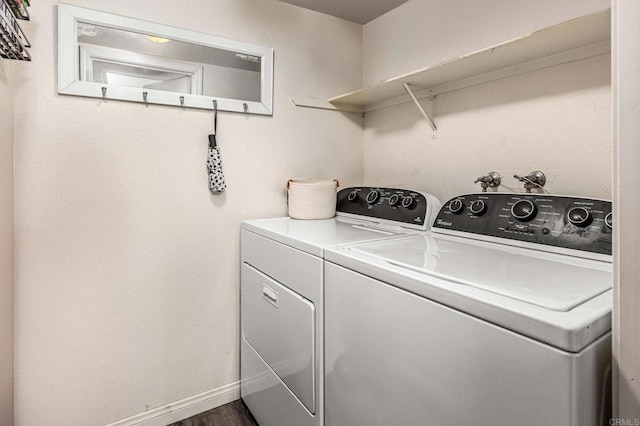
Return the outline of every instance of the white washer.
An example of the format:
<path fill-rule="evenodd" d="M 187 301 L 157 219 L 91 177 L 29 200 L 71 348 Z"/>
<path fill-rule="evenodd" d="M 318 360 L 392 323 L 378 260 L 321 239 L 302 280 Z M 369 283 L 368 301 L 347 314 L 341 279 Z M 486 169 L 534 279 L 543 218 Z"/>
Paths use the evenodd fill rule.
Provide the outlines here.
<path fill-rule="evenodd" d="M 241 230 L 241 396 L 261 426 L 318 426 L 323 424 L 323 359 L 324 345 L 323 328 L 324 316 L 323 309 L 324 287 L 323 256 L 326 248 L 355 242 L 389 240 L 410 235 L 421 235 L 430 227 L 441 205 L 433 195 L 398 189 L 358 187 L 343 189 L 337 194 L 337 217 L 325 220 L 299 220 L 284 218 L 244 221 Z"/>
<path fill-rule="evenodd" d="M 544 425 L 593 426 L 608 424 L 611 351 L 612 266 L 611 261 L 611 203 L 607 201 L 546 195 L 485 193 L 457 197 L 443 206 L 430 233 L 396 240 L 329 249 L 325 255 L 325 424 L 329 426 L 385 425 L 538 426 Z"/>

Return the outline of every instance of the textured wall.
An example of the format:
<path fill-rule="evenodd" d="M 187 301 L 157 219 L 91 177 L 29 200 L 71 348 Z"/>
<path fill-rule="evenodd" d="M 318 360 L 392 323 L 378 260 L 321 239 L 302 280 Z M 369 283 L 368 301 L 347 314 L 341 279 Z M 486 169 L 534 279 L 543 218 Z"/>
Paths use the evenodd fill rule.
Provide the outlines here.
<path fill-rule="evenodd" d="M 99 9 L 275 48 L 275 100 L 273 117 L 220 113 L 218 137 L 229 187 L 223 196 L 210 196 L 205 169 L 207 135 L 212 131 L 213 115 L 207 111 L 62 96 L 56 93 L 56 0 L 33 2 L 28 30 L 34 62 L 22 70 L 15 103 L 16 181 L 16 416 L 18 425 L 95 425 L 107 423 L 231 383 L 239 378 L 239 281 L 238 231 L 240 220 L 286 214 L 284 184 L 289 177 L 338 178 L 344 185 L 360 183 L 362 172 L 361 118 L 355 114 L 297 108 L 288 99 L 294 96 L 325 98 L 361 84 L 361 26 L 270 0 L 198 0 L 188 3 L 151 1 L 72 1 L 76 5 Z"/>
<path fill-rule="evenodd" d="M 364 154 L 364 183 L 413 187 L 433 193 L 443 201 L 460 194 L 479 191 L 481 186 L 472 183 L 476 178 L 490 171 L 497 171 L 506 177 L 500 191 L 523 191 L 523 185 L 513 179 L 513 174 L 526 174 L 534 170 L 542 170 L 547 176 L 547 189 L 554 193 L 611 198 L 612 159 L 611 154 L 611 79 L 610 54 L 595 57 L 436 96 L 433 101 L 421 100 L 431 112 L 438 129 L 438 139 L 431 139 L 431 130 L 412 102 L 367 113 L 363 140 Z M 364 27 L 364 60 L 365 80 L 373 80 L 427 65 L 432 57 L 443 58 L 470 51 L 591 11 L 605 8 L 608 3 L 602 1 L 559 3 L 541 9 L 539 3 L 517 2 L 433 2 L 413 0 Z M 393 48 L 400 45 L 399 36 L 406 40 L 401 49 Z M 441 20 L 440 25 L 429 25 L 430 20 Z M 383 54 L 389 54 L 389 61 L 380 60 Z"/>
<path fill-rule="evenodd" d="M 365 85 L 370 85 L 385 79 L 406 73 L 493 45 L 549 26 L 610 7 L 610 0 L 569 0 L 565 1 L 547 0 L 530 1 L 526 0 L 486 0 L 481 2 L 473 0 L 440 1 L 430 0 L 409 0 L 408 2 L 364 26 L 363 33 L 363 72 Z"/>
<path fill-rule="evenodd" d="M 431 139 L 432 130 L 412 102 L 366 114 L 364 137 L 364 180 L 366 184 L 395 185 L 420 189 L 433 193 L 443 202 L 459 194 L 480 191 L 480 186 L 472 181 L 490 171 L 498 171 L 504 178 L 500 191 L 523 191 L 523 185 L 512 178 L 514 174 L 522 175 L 534 170 L 542 170 L 547 176 L 546 189 L 557 194 L 590 196 L 611 199 L 611 117 L 610 54 L 436 96 L 431 106 L 438 129 L 438 139 Z"/>
<path fill-rule="evenodd" d="M 11 425 L 13 421 L 13 282 L 14 278 L 13 261 L 13 120 L 13 90 L 12 86 L 13 64 L 6 60 L 0 59 L 0 224 L 0 425 Z"/>

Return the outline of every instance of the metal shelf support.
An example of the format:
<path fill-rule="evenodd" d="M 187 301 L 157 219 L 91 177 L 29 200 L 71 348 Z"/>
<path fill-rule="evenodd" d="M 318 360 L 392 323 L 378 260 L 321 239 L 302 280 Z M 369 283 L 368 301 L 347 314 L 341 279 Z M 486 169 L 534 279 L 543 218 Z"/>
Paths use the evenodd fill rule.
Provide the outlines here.
<path fill-rule="evenodd" d="M 403 82 L 402 85 L 417 107 L 426 120 L 434 132 L 437 132 L 437 128 L 434 122 L 424 109 L 412 90 L 408 84 Z"/>

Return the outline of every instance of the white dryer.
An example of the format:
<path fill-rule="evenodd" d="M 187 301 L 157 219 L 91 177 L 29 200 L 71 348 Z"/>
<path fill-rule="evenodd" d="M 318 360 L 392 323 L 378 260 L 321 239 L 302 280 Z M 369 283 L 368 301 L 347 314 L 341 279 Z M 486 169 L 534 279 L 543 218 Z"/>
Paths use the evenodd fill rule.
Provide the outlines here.
<path fill-rule="evenodd" d="M 485 193 L 457 197 L 444 205 L 430 233 L 395 240 L 360 244 L 326 250 L 325 260 L 325 425 L 330 426 L 384 425 L 537 426 L 549 425 L 594 426 L 608 424 L 611 348 L 612 269 L 611 260 L 611 202 L 599 200 L 546 195 Z"/>
<path fill-rule="evenodd" d="M 324 274 L 323 259 L 326 248 L 356 242 L 390 240 L 410 235 L 421 235 L 430 227 L 442 203 L 430 194 L 398 189 L 359 187 L 343 189 L 337 195 L 337 217 L 325 220 L 300 220 L 281 218 L 244 221 L 241 231 L 241 396 L 261 426 L 318 426 L 323 424 L 323 363 L 324 342 L 323 324 Z"/>

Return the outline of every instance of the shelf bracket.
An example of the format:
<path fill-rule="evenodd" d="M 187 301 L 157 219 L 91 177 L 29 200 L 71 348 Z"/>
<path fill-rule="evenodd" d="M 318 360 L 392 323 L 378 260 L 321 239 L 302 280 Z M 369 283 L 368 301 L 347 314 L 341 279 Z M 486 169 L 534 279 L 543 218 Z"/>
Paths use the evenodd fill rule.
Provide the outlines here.
<path fill-rule="evenodd" d="M 415 104 L 421 113 L 425 118 L 434 132 L 436 132 L 437 128 L 435 124 L 431 118 L 426 112 L 419 101 L 410 87 L 408 83 L 401 83 L 404 88 Z"/>
<path fill-rule="evenodd" d="M 300 107 L 304 107 L 337 111 L 351 112 L 364 113 L 364 109 L 356 105 L 342 104 L 338 104 L 334 105 L 329 102 L 321 100 L 310 98 L 299 98 L 293 99 L 292 97 L 291 101 L 295 106 Z"/>

